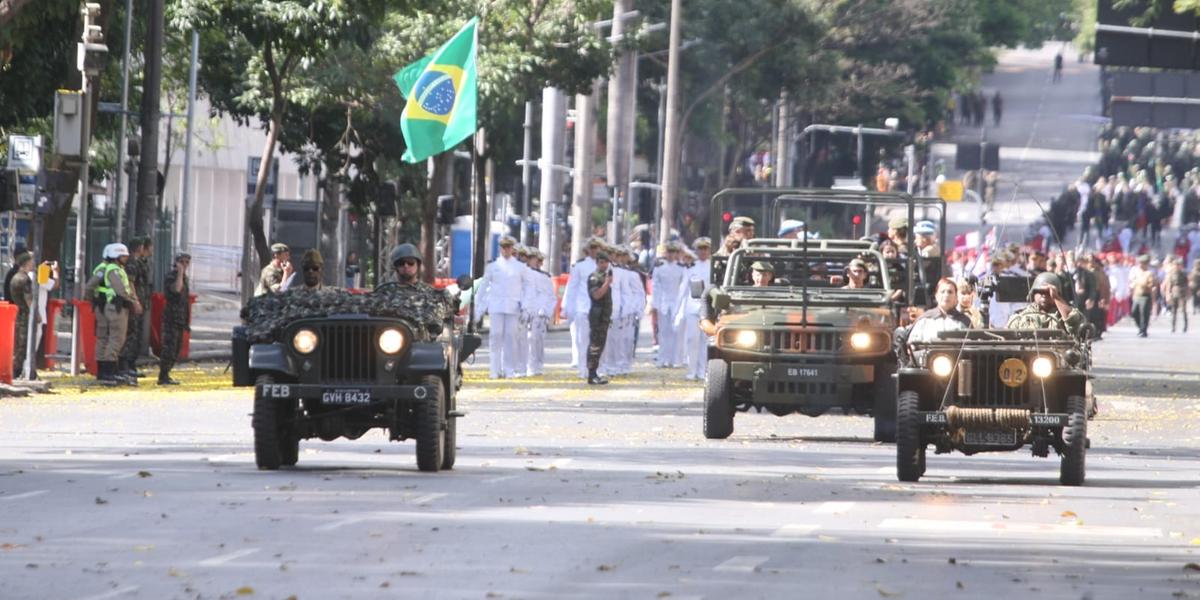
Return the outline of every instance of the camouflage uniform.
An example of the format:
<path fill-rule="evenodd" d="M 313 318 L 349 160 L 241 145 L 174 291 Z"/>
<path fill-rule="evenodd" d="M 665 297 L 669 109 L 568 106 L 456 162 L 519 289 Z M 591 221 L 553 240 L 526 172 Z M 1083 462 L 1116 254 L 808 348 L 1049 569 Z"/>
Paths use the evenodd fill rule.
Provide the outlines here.
<path fill-rule="evenodd" d="M 142 345 L 145 314 L 136 315 L 129 311 L 126 338 L 120 353 L 121 370 L 135 371 L 137 357 L 142 356 L 143 350 Z M 140 257 L 128 261 L 125 267 L 126 274 L 133 288 L 133 292 L 143 307 L 151 307 L 151 271 L 148 257 Z"/>
<path fill-rule="evenodd" d="M 1073 308 L 1065 320 L 1057 311 L 1050 313 L 1043 312 L 1037 305 L 1031 303 L 1010 317 L 1007 324 L 1007 329 L 1057 329 L 1068 332 L 1073 336 L 1077 337 L 1080 335 L 1082 326 L 1086 323 L 1086 317 L 1077 309 Z"/>
<path fill-rule="evenodd" d="M 587 355 L 587 366 L 590 373 L 594 374 L 598 367 L 606 343 L 608 330 L 611 321 L 612 307 L 612 291 L 610 287 L 604 296 L 598 299 L 592 294 L 604 285 L 609 270 L 593 272 L 588 278 L 587 284 L 588 294 L 592 299 L 591 308 L 588 315 L 589 325 L 589 345 Z"/>
<path fill-rule="evenodd" d="M 451 308 L 445 294 L 424 283 L 410 285 L 388 285 L 367 294 L 356 295 L 342 289 L 328 288 L 313 292 L 290 290 L 277 294 L 268 294 L 252 298 L 241 311 L 242 320 L 246 324 L 248 338 L 251 343 L 272 343 L 287 325 L 301 318 L 324 317 L 335 314 L 359 314 L 406 319 L 419 326 L 413 331 L 420 341 L 428 341 L 440 334 L 445 323 L 452 318 Z"/>
<path fill-rule="evenodd" d="M 166 302 L 163 311 L 161 347 L 159 354 L 160 375 L 159 382 L 169 379 L 169 374 L 175 363 L 181 349 L 184 332 L 190 331 L 190 294 L 189 285 L 186 275 L 179 273 L 177 268 L 169 272 L 164 280 L 164 286 Z M 177 294 L 174 290 L 174 284 L 179 277 L 183 277 L 182 289 Z"/>
<path fill-rule="evenodd" d="M 271 262 L 262 269 L 259 282 L 254 292 L 255 296 L 260 296 L 280 291 L 279 289 L 284 281 L 282 268 Z"/>
<path fill-rule="evenodd" d="M 32 291 L 32 284 L 29 274 L 19 272 L 12 278 L 10 290 L 12 301 L 18 308 L 13 339 L 13 375 L 18 376 L 23 372 L 28 342 L 28 330 L 31 311 Z"/>

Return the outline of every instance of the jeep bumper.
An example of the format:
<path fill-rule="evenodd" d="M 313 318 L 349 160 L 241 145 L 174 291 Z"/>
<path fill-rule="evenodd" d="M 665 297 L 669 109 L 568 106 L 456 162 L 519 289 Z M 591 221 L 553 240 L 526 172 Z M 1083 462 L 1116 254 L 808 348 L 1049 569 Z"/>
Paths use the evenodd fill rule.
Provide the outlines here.
<path fill-rule="evenodd" d="M 256 393 L 268 398 L 318 400 L 326 405 L 341 406 L 365 405 L 377 402 L 395 401 L 418 402 L 434 399 L 434 387 L 421 385 L 395 385 L 331 386 L 316 384 L 272 383 L 256 385 Z"/>
<path fill-rule="evenodd" d="M 730 362 L 730 375 L 735 384 L 739 381 L 748 381 L 752 384 L 754 402 L 803 406 L 837 406 L 848 405 L 853 402 L 853 385 L 873 383 L 875 376 L 875 364 L 821 364 L 787 363 Z"/>

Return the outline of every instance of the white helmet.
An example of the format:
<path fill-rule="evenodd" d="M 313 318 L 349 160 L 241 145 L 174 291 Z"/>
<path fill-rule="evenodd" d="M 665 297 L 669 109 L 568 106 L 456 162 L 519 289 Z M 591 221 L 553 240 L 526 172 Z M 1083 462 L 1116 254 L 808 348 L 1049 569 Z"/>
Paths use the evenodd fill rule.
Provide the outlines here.
<path fill-rule="evenodd" d="M 125 244 L 121 243 L 112 243 L 104 247 L 103 254 L 103 259 L 112 259 L 114 260 L 122 256 L 129 256 L 129 251 Z"/>

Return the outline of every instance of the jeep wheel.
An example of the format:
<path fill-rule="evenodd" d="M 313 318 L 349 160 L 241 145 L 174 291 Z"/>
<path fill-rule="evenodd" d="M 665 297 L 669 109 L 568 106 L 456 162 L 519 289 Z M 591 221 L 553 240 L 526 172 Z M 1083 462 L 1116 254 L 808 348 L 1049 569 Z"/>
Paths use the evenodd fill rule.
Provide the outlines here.
<path fill-rule="evenodd" d="M 1067 424 L 1062 431 L 1063 447 L 1061 459 L 1060 481 L 1063 485 L 1078 486 L 1083 484 L 1085 477 L 1085 463 L 1087 434 L 1086 400 L 1080 396 L 1071 396 L 1067 402 L 1068 417 Z"/>
<path fill-rule="evenodd" d="M 897 473 L 899 481 L 912 482 L 918 481 L 925 471 L 925 445 L 921 440 L 921 434 L 919 416 L 919 397 L 917 393 L 912 391 L 900 392 L 898 403 L 896 425 Z"/>
<path fill-rule="evenodd" d="M 443 463 L 445 446 L 445 431 L 443 427 L 445 412 L 445 390 L 441 378 L 436 376 L 425 376 L 420 380 L 420 384 L 432 388 L 431 397 L 419 402 L 414 409 L 414 418 L 417 464 L 420 471 L 437 472 Z"/>
<path fill-rule="evenodd" d="M 728 365 L 725 361 L 718 359 L 710 359 L 708 363 L 705 383 L 704 404 L 703 429 L 704 434 L 707 439 L 727 439 L 733 432 L 734 409 L 731 396 L 731 384 Z"/>
<path fill-rule="evenodd" d="M 261 386 L 274 383 L 274 378 L 270 375 L 260 375 L 256 380 L 256 389 L 252 419 L 252 425 L 254 432 L 254 442 L 255 458 L 257 466 L 260 470 L 277 470 L 282 464 L 281 448 L 278 423 L 277 404 L 274 399 L 264 397 L 260 391 Z"/>
<path fill-rule="evenodd" d="M 449 470 L 453 468 L 456 458 L 456 426 L 457 418 L 446 414 L 445 417 L 445 424 L 443 455 L 441 465 L 441 470 Z M 456 399 L 451 401 L 447 413 L 456 411 Z"/>
<path fill-rule="evenodd" d="M 888 364 L 876 366 L 876 377 L 871 389 L 874 403 L 873 407 L 874 431 L 873 439 L 878 442 L 892 443 L 897 441 L 897 416 L 896 383 L 892 376 L 895 372 L 895 365 Z"/>
<path fill-rule="evenodd" d="M 277 401 L 276 406 L 277 412 L 276 416 L 279 427 L 278 439 L 282 466 L 294 466 L 298 462 L 299 446 L 300 438 L 296 431 L 297 403 L 293 401 Z"/>

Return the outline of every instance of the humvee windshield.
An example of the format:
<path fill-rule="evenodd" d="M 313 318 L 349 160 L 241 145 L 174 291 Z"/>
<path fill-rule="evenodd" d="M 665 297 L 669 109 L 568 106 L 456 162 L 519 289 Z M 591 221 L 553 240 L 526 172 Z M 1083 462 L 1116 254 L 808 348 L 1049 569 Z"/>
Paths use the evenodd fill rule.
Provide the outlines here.
<path fill-rule="evenodd" d="M 801 248 L 768 248 L 751 246 L 736 250 L 732 255 L 725 276 L 724 286 L 735 291 L 745 291 L 751 287 L 755 293 L 786 292 L 798 293 L 807 287 L 810 296 L 833 296 L 844 298 L 854 295 L 865 295 L 876 301 L 884 301 L 891 288 L 886 263 L 877 251 L 853 248 L 812 250 Z M 770 286 L 753 288 L 752 265 L 760 261 L 769 263 L 774 270 L 774 277 Z M 849 264 L 854 259 L 861 259 L 868 269 L 863 288 L 847 288 L 850 281 L 848 270 Z"/>

